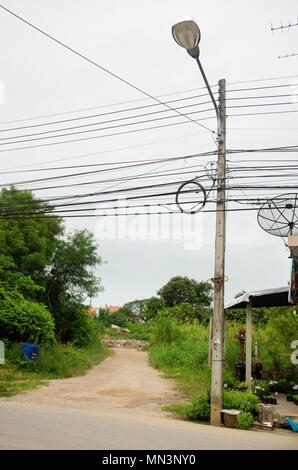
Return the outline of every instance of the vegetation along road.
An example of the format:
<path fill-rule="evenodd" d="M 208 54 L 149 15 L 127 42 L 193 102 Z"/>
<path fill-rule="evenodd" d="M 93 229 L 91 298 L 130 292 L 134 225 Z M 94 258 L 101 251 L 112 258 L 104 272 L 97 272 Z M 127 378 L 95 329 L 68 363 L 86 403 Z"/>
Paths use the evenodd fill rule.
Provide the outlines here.
<path fill-rule="evenodd" d="M 181 401 L 181 397 L 175 388 L 174 380 L 164 379 L 158 371 L 149 366 L 147 352 L 134 349 L 116 348 L 111 355 L 84 375 L 66 379 L 57 379 L 49 381 L 47 385 L 23 394 L 0 398 L 0 449 L 181 449 L 297 449 L 297 436 L 286 431 L 247 431 L 215 427 L 176 419 L 168 413 L 161 410 L 163 406 Z"/>

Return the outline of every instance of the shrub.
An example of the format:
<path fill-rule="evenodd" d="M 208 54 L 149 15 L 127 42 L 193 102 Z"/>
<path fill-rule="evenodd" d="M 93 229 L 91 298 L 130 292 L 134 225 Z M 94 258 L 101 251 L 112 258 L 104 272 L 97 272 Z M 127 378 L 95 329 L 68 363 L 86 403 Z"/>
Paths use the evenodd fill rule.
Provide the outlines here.
<path fill-rule="evenodd" d="M 189 420 L 204 421 L 209 421 L 210 419 L 210 403 L 208 395 L 204 393 L 201 393 L 195 397 L 192 401 L 192 403 L 190 407 L 185 409 L 186 415 L 186 416 Z"/>
<path fill-rule="evenodd" d="M 247 430 L 251 428 L 253 421 L 253 417 L 251 413 L 249 412 L 242 412 L 237 416 L 236 423 L 236 428 L 238 429 Z"/>
<path fill-rule="evenodd" d="M 127 322 L 127 327 L 130 331 L 130 336 L 135 339 L 138 340 L 147 340 L 149 339 L 151 335 L 152 327 L 150 323 L 148 324 L 142 324 L 138 322 Z"/>
<path fill-rule="evenodd" d="M 224 384 L 226 384 L 229 389 L 233 389 L 238 383 L 238 382 L 232 374 L 231 372 L 227 371 L 225 371 L 224 374 L 224 381 L 223 379 Z"/>
<path fill-rule="evenodd" d="M 224 391 L 223 396 L 223 405 L 224 409 L 234 409 L 254 414 L 258 412 L 258 405 L 259 401 L 258 397 L 251 392 L 245 391 L 241 392 L 231 390 L 233 391 Z"/>
<path fill-rule="evenodd" d="M 73 329 L 72 335 L 70 343 L 78 347 L 85 347 L 91 344 L 98 342 L 101 334 L 100 326 L 98 322 L 94 318 L 90 317 L 83 312 L 80 317 L 80 320 L 75 329 Z"/>
<path fill-rule="evenodd" d="M 49 345 L 55 343 L 54 330 L 54 321 L 50 313 L 43 304 L 27 300 L 18 291 L 7 291 L 2 287 L 0 290 L 0 330 L 2 336 L 12 342 L 25 342 L 43 345 Z"/>

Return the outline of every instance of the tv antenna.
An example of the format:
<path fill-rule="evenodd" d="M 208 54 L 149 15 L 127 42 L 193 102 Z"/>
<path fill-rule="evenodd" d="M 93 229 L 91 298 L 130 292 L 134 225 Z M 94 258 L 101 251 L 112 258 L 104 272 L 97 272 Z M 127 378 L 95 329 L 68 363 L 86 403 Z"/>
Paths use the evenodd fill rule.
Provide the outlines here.
<path fill-rule="evenodd" d="M 271 23 L 271 28 L 270 28 L 272 32 L 273 35 L 273 32 L 277 30 L 281 30 L 283 33 L 284 29 L 288 29 L 293 27 L 298 26 L 298 18 L 296 22 L 297 23 L 291 23 L 289 19 L 289 24 L 284 26 L 281 22 L 281 26 L 277 27 L 273 27 Z"/>
<path fill-rule="evenodd" d="M 293 53 L 291 54 L 287 54 L 282 56 L 278 56 L 279 59 L 291 57 L 296 56 L 298 55 L 298 53 Z"/>

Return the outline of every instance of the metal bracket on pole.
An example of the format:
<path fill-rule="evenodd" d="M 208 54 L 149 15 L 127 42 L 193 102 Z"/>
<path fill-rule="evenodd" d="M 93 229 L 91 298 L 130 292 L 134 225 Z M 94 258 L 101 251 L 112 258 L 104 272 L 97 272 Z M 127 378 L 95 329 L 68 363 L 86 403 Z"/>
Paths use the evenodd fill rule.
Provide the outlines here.
<path fill-rule="evenodd" d="M 216 289 L 216 290 L 220 290 L 222 285 L 225 280 L 225 276 L 220 276 L 222 277 L 211 278 L 211 280 L 213 283 Z"/>

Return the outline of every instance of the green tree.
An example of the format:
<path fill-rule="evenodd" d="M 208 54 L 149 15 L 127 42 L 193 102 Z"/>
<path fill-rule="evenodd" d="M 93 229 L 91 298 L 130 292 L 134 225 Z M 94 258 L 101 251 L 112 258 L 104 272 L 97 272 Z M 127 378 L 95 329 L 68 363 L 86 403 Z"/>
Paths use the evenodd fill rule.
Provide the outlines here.
<path fill-rule="evenodd" d="M 153 319 L 157 314 L 157 313 L 165 307 L 163 300 L 159 297 L 153 296 L 145 300 L 144 316 L 146 320 L 147 321 Z"/>
<path fill-rule="evenodd" d="M 2 255 L 2 259 L 0 259 L 0 270 L 7 268 L 7 262 L 12 262 L 10 268 L 11 273 L 16 273 L 28 276 L 38 285 L 43 285 L 44 278 L 46 270 L 51 261 L 52 255 L 56 247 L 59 236 L 63 234 L 63 228 L 62 219 L 58 217 L 50 216 L 50 213 L 45 215 L 44 211 L 51 211 L 51 206 L 37 199 L 28 191 L 18 191 L 13 187 L 10 189 L 3 189 L 0 195 L 0 214 L 1 218 L 0 235 L 0 251 Z"/>
<path fill-rule="evenodd" d="M 129 302 L 125 303 L 118 312 L 125 314 L 128 320 L 133 321 L 138 320 L 145 321 L 146 319 L 145 315 L 146 299 L 141 300 L 137 299 L 136 300 Z"/>
<path fill-rule="evenodd" d="M 55 340 L 54 333 L 54 322 L 52 316 L 43 304 L 31 301 L 25 299 L 21 293 L 15 290 L 6 290 L 2 285 L 0 288 L 0 324 L 1 340 L 6 339 L 13 342 L 26 342 L 47 345 L 53 344 Z"/>
<path fill-rule="evenodd" d="M 43 307 L 47 306 L 55 321 L 56 335 L 59 340 L 64 341 L 84 342 L 83 338 L 91 337 L 95 333 L 92 329 L 94 325 L 87 316 L 86 309 L 84 302 L 86 297 L 92 297 L 101 290 L 100 279 L 93 274 L 93 269 L 102 262 L 101 258 L 98 254 L 98 248 L 91 233 L 86 230 L 78 231 L 72 234 L 66 235 L 62 219 L 52 214 L 53 208 L 46 203 L 35 198 L 30 191 L 19 191 L 13 187 L 9 189 L 3 189 L 0 195 L 0 215 L 2 220 L 0 230 L 0 283 L 7 292 L 15 291 L 23 295 L 26 300 L 39 302 Z"/>
<path fill-rule="evenodd" d="M 44 295 L 44 301 L 48 305 L 55 320 L 56 328 L 56 335 L 59 340 L 64 342 L 72 340 L 76 333 L 76 329 L 82 320 L 87 315 L 85 310 L 84 301 L 86 297 L 92 297 L 102 290 L 100 283 L 100 278 L 95 276 L 93 272 L 94 268 L 103 262 L 97 251 L 98 247 L 91 233 L 86 230 L 81 230 L 67 235 L 64 239 L 60 239 L 57 243 L 52 259 L 51 265 L 46 276 L 46 291 Z M 89 324 L 88 321 L 84 321 L 85 325 Z"/>
<path fill-rule="evenodd" d="M 193 279 L 189 279 L 188 277 L 176 276 L 169 280 L 167 284 L 162 287 L 158 292 L 166 307 L 171 307 L 183 303 L 187 303 L 194 307 L 198 306 L 209 307 L 212 299 L 211 295 L 212 287 L 208 283 L 203 281 L 199 282 Z"/>

